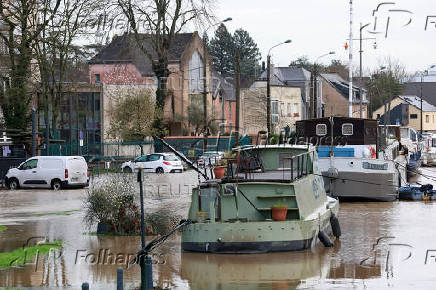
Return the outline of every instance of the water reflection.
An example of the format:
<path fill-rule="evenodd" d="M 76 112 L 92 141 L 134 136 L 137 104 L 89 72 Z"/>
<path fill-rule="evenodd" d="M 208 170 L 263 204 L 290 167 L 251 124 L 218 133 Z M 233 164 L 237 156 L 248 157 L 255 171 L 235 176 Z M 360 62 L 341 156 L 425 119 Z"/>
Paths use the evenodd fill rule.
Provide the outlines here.
<path fill-rule="evenodd" d="M 180 247 L 180 235 L 171 238 L 158 248 L 155 254 L 160 261 L 156 261 L 153 267 L 155 284 L 166 289 L 289 289 L 371 288 L 380 289 L 393 287 L 430 289 L 436 280 L 436 261 L 427 250 L 436 249 L 434 242 L 436 231 L 431 222 L 436 219 L 436 202 L 398 202 L 342 203 L 339 215 L 343 235 L 333 248 L 325 248 L 319 243 L 310 251 L 250 255 L 223 255 L 192 253 L 182 253 Z M 47 216 L 39 217 L 33 214 L 39 212 L 80 209 L 82 191 L 68 191 L 60 194 L 49 191 L 17 191 L 14 196 L 8 192 L 0 192 L 1 197 L 4 203 L 0 203 L 0 224 L 6 224 L 9 228 L 0 234 L 0 252 L 10 251 L 23 245 L 30 236 L 47 236 L 49 240 L 60 239 L 64 241 L 63 256 L 48 256 L 38 261 L 37 265 L 30 263 L 23 267 L 0 270 L 0 286 L 69 287 L 77 290 L 83 281 L 88 281 L 93 289 L 113 289 L 116 281 L 116 269 L 121 266 L 124 270 L 126 289 L 133 289 L 139 285 L 140 275 L 138 264 L 126 269 L 125 263 L 91 262 L 86 256 L 93 253 L 97 258 L 101 252 L 107 250 L 106 254 L 133 254 L 139 249 L 140 237 L 101 237 L 84 234 L 90 231 L 82 224 L 82 212 L 78 211 L 69 216 Z M 191 177 L 183 179 L 183 175 L 176 175 L 175 182 L 188 182 Z M 169 176 L 156 176 L 156 182 L 164 183 Z"/>
<path fill-rule="evenodd" d="M 300 283 L 302 279 L 315 278 L 320 279 L 329 273 L 328 264 L 324 262 L 328 255 L 315 255 L 309 251 L 294 253 L 279 253 L 248 255 L 224 255 L 193 253 L 182 253 L 181 273 L 181 277 L 188 280 L 192 289 L 263 289 L 266 287 L 270 289 L 289 289 L 289 287 L 296 288 Z"/>

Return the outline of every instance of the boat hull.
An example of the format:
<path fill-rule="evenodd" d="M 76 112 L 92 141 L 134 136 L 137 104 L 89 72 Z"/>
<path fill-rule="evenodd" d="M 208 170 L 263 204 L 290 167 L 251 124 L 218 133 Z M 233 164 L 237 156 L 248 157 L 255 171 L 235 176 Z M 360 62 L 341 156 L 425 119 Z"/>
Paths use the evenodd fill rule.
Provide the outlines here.
<path fill-rule="evenodd" d="M 331 199 L 325 206 L 323 211 L 318 214 L 314 214 L 312 219 L 303 220 L 271 221 L 247 222 L 226 222 L 194 223 L 187 226 L 182 230 L 182 250 L 192 252 L 214 253 L 225 254 L 245 254 L 304 250 L 312 247 L 316 242 L 317 236 L 320 229 L 327 233 L 331 233 L 330 217 L 338 213 L 339 205 L 339 201 Z"/>
<path fill-rule="evenodd" d="M 401 180 L 404 179 L 405 172 L 402 174 L 395 166 L 393 162 L 385 160 L 371 159 L 345 158 L 336 157 L 333 164 L 337 171 L 334 176 L 329 173 L 330 159 L 321 159 L 320 164 L 322 174 L 327 193 L 331 196 L 346 201 L 395 201 L 398 197 L 397 189 L 401 184 Z M 364 168 L 364 167 L 373 166 L 369 168 Z M 398 168 L 405 168 L 400 166 Z"/>
<path fill-rule="evenodd" d="M 411 187 L 407 188 L 400 188 L 399 193 L 399 199 L 402 200 L 421 200 L 419 201 L 426 200 L 436 200 L 436 191 L 432 190 L 426 192 L 422 191 L 420 187 Z"/>

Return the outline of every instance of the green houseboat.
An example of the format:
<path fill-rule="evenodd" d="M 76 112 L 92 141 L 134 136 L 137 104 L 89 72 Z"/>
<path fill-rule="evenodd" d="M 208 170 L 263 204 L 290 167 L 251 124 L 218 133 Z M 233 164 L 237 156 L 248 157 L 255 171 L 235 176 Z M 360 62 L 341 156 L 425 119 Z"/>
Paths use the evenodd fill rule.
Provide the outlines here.
<path fill-rule="evenodd" d="M 200 183 L 198 187 L 193 189 L 189 217 L 193 222 L 182 229 L 182 247 L 184 251 L 217 253 L 256 253 L 303 250 L 311 247 L 316 243 L 317 237 L 327 246 L 332 244 L 327 234 L 332 229 L 335 236 L 340 237 L 340 228 L 336 216 L 339 209 L 339 201 L 326 195 L 322 178 L 317 165 L 318 158 L 314 147 L 298 145 L 260 145 L 258 146 L 244 146 L 236 150 L 238 158 L 228 161 L 226 176 L 220 179 L 210 179 Z M 287 208 L 283 221 L 278 221 L 274 211 Z"/>

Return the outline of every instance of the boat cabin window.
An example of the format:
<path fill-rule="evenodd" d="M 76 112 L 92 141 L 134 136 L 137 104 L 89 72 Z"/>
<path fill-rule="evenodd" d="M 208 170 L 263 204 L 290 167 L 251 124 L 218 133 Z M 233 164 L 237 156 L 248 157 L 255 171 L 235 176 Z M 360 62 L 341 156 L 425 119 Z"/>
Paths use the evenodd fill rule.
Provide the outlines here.
<path fill-rule="evenodd" d="M 342 125 L 342 135 L 347 136 L 352 136 L 353 134 L 353 124 L 349 123 L 346 123 Z"/>
<path fill-rule="evenodd" d="M 319 136 L 323 136 L 327 135 L 327 125 L 325 124 L 317 124 L 316 127 L 316 135 Z"/>

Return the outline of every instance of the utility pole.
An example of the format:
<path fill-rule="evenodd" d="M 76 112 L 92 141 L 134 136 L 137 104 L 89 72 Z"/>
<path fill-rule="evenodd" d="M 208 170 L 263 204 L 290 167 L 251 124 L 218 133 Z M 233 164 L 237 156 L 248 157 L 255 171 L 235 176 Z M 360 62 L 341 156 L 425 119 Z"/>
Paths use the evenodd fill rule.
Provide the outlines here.
<path fill-rule="evenodd" d="M 420 91 L 420 120 L 421 118 L 420 127 L 420 131 L 422 137 L 423 131 L 423 98 L 423 92 L 422 94 L 423 86 L 423 74 L 421 74 L 421 78 Z"/>
<path fill-rule="evenodd" d="M 352 81 L 353 75 L 352 71 L 353 53 L 353 26 L 352 28 L 353 22 L 353 11 L 352 6 L 353 2 L 354 1 L 350 0 L 349 5 L 350 3 L 350 25 L 349 46 L 349 117 L 351 118 L 353 115 L 353 110 L 352 106 L 353 100 L 353 79 Z"/>
<path fill-rule="evenodd" d="M 361 119 L 363 117 L 362 102 L 363 97 L 362 96 L 362 52 L 363 54 L 362 45 L 362 33 L 363 27 L 361 22 L 360 27 L 360 51 L 359 49 L 360 57 L 360 64 L 359 71 L 360 69 L 359 82 L 359 97 L 360 101 L 359 108 L 359 115 Z"/>
<path fill-rule="evenodd" d="M 208 58 L 207 47 L 207 35 L 208 34 L 204 33 L 203 38 L 203 57 L 204 55 L 203 61 L 204 65 L 203 66 L 203 119 L 204 123 L 203 134 L 203 152 L 207 151 L 208 134 L 207 109 L 207 62 Z"/>
<path fill-rule="evenodd" d="M 314 94 L 313 103 L 313 114 L 314 118 L 318 118 L 317 109 L 318 94 L 317 81 L 317 66 L 315 62 L 314 67 L 314 74 L 313 79 L 314 77 L 313 88 L 313 96 Z"/>
<path fill-rule="evenodd" d="M 309 119 L 312 119 L 313 117 L 314 99 L 314 68 L 312 68 L 310 82 L 310 96 L 309 113 Z"/>
<path fill-rule="evenodd" d="M 269 144 L 269 140 L 271 132 L 271 105 L 270 86 L 270 62 L 270 55 L 268 55 L 267 58 L 267 117 L 267 144 Z"/>
<path fill-rule="evenodd" d="M 238 51 L 236 54 L 236 66 L 235 70 L 236 74 L 236 86 L 235 91 L 236 105 L 236 120 L 235 124 L 236 134 L 236 140 L 235 147 L 239 147 L 239 137 L 240 119 L 240 115 L 239 117 L 240 111 L 240 54 Z"/>
<path fill-rule="evenodd" d="M 204 152 L 207 151 L 208 136 L 208 132 L 207 109 L 207 64 L 208 60 L 207 37 L 207 32 L 210 28 L 232 20 L 232 17 L 228 17 L 222 21 L 219 22 L 211 25 L 206 29 L 205 30 L 203 34 L 203 63 L 204 61 L 203 69 L 204 67 L 203 76 L 203 117 L 204 125 L 203 132 L 204 130 L 203 139 L 203 143 L 204 141 L 203 148 Z M 212 68 L 211 71 L 211 76 L 212 74 Z"/>

